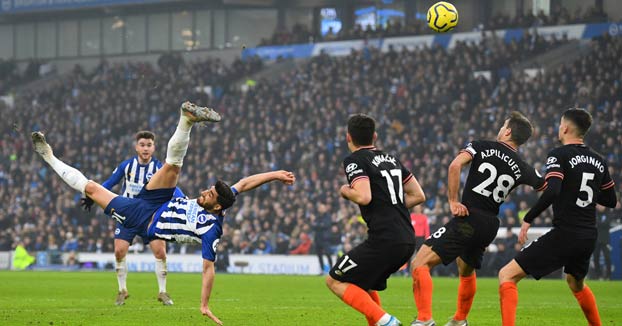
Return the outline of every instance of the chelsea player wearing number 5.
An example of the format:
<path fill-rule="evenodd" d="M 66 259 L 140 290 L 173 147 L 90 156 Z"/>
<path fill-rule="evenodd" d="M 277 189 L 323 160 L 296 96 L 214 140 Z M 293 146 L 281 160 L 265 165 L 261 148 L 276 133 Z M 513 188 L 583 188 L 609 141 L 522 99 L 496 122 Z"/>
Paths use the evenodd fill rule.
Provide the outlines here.
<path fill-rule="evenodd" d="M 433 285 L 429 269 L 441 263 L 447 265 L 456 260 L 460 277 L 456 312 L 446 325 L 451 326 L 468 326 L 466 318 L 470 310 L 476 290 L 476 278 L 475 269 L 481 268 L 484 250 L 496 237 L 499 226 L 498 212 L 500 205 L 514 188 L 521 184 L 527 184 L 540 191 L 547 187 L 544 179 L 518 156 L 517 148 L 529 139 L 533 131 L 530 121 L 518 112 L 512 112 L 498 132 L 497 141 L 472 141 L 457 156 L 450 165 L 448 171 L 448 197 L 450 208 L 454 218 L 430 236 L 416 255 L 412 264 L 413 292 L 418 314 L 410 326 L 432 326 L 436 325 L 432 317 L 432 299 Z M 458 199 L 461 169 L 471 163 L 461 203 Z"/>
<path fill-rule="evenodd" d="M 332 268 L 326 282 L 330 290 L 347 304 L 366 316 L 368 325 L 398 326 L 402 324 L 394 317 L 386 313 L 381 307 L 380 298 L 377 292 L 385 289 L 387 279 L 410 259 L 414 251 L 415 245 L 414 231 L 411 223 L 408 209 L 425 201 L 425 196 L 415 177 L 393 156 L 375 148 L 374 144 L 376 137 L 374 120 L 366 115 L 358 114 L 349 118 L 347 126 L 347 141 L 351 154 L 343 162 L 348 184 L 342 186 L 340 190 L 341 196 L 359 205 L 362 216 L 368 227 L 368 239 L 341 257 Z"/>
<path fill-rule="evenodd" d="M 553 208 L 553 228 L 548 232 L 525 247 L 499 273 L 499 291 L 503 326 L 515 326 L 516 307 L 518 303 L 518 292 L 516 284 L 527 275 L 531 275 L 537 280 L 564 266 L 567 283 L 580 306 L 590 326 L 600 326 L 601 322 L 594 295 L 584 281 L 588 271 L 590 258 L 597 242 L 596 213 L 596 204 L 612 208 L 616 206 L 617 200 L 613 181 L 603 158 L 584 144 L 584 137 L 592 123 L 592 116 L 584 109 L 568 109 L 562 116 L 558 132 L 558 139 L 564 145 L 554 149 L 549 153 L 546 165 L 546 178 L 549 185 L 538 201 L 525 216 L 519 236 L 519 243 L 524 244 L 527 239 L 527 233 L 533 220 L 552 204 Z"/>

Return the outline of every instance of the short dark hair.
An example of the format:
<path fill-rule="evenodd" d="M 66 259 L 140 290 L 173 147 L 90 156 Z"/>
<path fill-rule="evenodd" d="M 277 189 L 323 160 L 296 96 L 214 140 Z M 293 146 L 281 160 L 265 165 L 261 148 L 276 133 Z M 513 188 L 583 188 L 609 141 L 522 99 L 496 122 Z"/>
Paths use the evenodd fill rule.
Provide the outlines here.
<path fill-rule="evenodd" d="M 236 199 L 235 195 L 228 184 L 220 180 L 218 180 L 215 185 L 215 189 L 218 195 L 217 197 L 217 201 L 221 206 L 223 211 L 233 205 Z"/>
<path fill-rule="evenodd" d="M 570 121 L 573 125 L 577 127 L 578 136 L 583 137 L 589 130 L 591 126 L 592 122 L 592 117 L 590 113 L 586 110 L 581 108 L 572 108 L 565 111 L 562 116 L 564 120 Z"/>
<path fill-rule="evenodd" d="M 351 116 L 348 120 L 347 127 L 347 131 L 350 135 L 355 146 L 363 146 L 372 145 L 373 141 L 373 137 L 375 132 L 375 122 L 373 118 L 364 114 L 356 114 Z"/>
<path fill-rule="evenodd" d="M 508 121 L 507 127 L 511 130 L 511 140 L 518 146 L 524 144 L 531 136 L 533 132 L 533 127 L 530 121 L 521 113 L 517 111 L 512 111 L 507 119 Z"/>
<path fill-rule="evenodd" d="M 135 140 L 138 141 L 141 139 L 150 139 L 154 141 L 155 143 L 155 135 L 153 132 L 145 130 L 141 131 L 140 131 L 135 134 Z"/>

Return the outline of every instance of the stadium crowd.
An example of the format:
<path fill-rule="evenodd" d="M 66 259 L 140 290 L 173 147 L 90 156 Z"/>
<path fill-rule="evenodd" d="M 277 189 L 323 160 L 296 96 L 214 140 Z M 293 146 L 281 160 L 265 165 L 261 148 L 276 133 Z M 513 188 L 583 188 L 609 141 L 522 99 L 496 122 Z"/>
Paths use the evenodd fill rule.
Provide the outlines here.
<path fill-rule="evenodd" d="M 291 30 L 277 28 L 271 37 L 262 39 L 259 46 L 274 45 L 282 45 L 344 40 L 383 38 L 387 37 L 421 35 L 432 33 L 425 20 L 418 19 L 406 24 L 399 20 L 389 19 L 386 24 L 377 26 L 356 24 L 350 29 L 342 29 L 336 32 L 331 27 L 325 35 L 315 35 L 307 26 L 300 24 L 295 24 Z M 594 7 L 590 7 L 585 9 L 577 8 L 573 13 L 560 4 L 551 7 L 549 16 L 541 12 L 537 15 L 529 12 L 512 16 L 501 13 L 495 13 L 491 15 L 492 19 L 477 25 L 476 30 L 491 30 L 515 28 L 524 28 L 544 26 L 606 22 L 608 18 L 607 14 Z M 463 32 L 462 26 L 458 25 L 458 30 Z"/>
<path fill-rule="evenodd" d="M 398 154 L 402 162 L 416 175 L 428 198 L 423 210 L 433 232 L 451 218 L 446 197 L 447 166 L 458 152 L 471 139 L 494 139 L 507 113 L 517 109 L 529 116 L 537 129 L 532 139 L 520 149 L 524 159 L 541 169 L 548 151 L 556 145 L 556 128 L 561 110 L 573 106 L 586 107 L 596 118 L 588 143 L 607 158 L 619 192 L 621 188 L 622 145 L 622 64 L 622 40 L 603 38 L 593 41 L 591 53 L 574 62 L 531 78 L 509 74 L 510 65 L 562 44 L 567 40 L 547 40 L 537 37 L 524 37 L 522 41 L 506 44 L 490 36 L 480 44 L 458 44 L 454 50 L 435 48 L 413 50 L 393 49 L 384 54 L 375 49 L 365 49 L 340 58 L 321 55 L 272 82 L 261 79 L 247 91 L 234 87 L 233 82 L 262 68 L 258 59 L 226 65 L 214 59 L 185 63 L 180 56 L 168 55 L 159 60 L 157 68 L 147 63 L 103 64 L 89 73 L 78 67 L 67 77 L 43 89 L 30 89 L 17 97 L 15 108 L 1 107 L 3 119 L 0 142 L 0 250 L 8 250 L 21 241 L 30 252 L 42 250 L 112 252 L 114 221 L 104 216 L 101 209 L 88 213 L 78 206 L 79 195 L 67 188 L 32 151 L 29 138 L 30 130 L 44 130 L 58 157 L 82 170 L 91 180 L 105 181 L 120 161 L 133 155 L 133 133 L 145 129 L 156 132 L 156 157 L 163 160 L 167 141 L 175 126 L 178 106 L 186 99 L 213 107 L 225 117 L 221 123 L 194 131 L 179 185 L 191 197 L 220 178 L 232 184 L 248 174 L 283 168 L 294 172 L 298 183 L 291 187 L 270 183 L 238 198 L 239 202 L 228 211 L 219 253 L 280 254 L 313 254 L 315 241 L 328 245 L 333 253 L 345 251 L 364 240 L 367 231 L 356 206 L 340 198 L 337 190 L 345 181 L 341 160 L 347 154 L 345 123 L 349 114 L 364 111 L 377 119 L 379 138 L 376 146 Z M 539 195 L 532 190 L 520 187 L 503 204 L 499 214 L 503 228 L 520 226 L 520 220 Z M 514 235 L 496 242 L 483 273 L 494 273 L 517 248 Z M 551 226 L 550 209 L 534 222 L 535 226 Z M 169 252 L 194 252 L 198 247 L 169 245 Z M 473 73 L 484 70 L 492 71 L 490 79 Z M 441 268 L 438 273 L 452 272 Z"/>

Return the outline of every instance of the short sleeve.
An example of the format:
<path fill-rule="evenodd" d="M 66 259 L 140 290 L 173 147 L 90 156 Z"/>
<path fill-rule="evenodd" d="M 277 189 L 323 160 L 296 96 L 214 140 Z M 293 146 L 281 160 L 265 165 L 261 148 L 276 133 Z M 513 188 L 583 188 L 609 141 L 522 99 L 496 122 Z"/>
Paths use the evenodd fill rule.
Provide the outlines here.
<path fill-rule="evenodd" d="M 402 165 L 401 164 L 402 175 L 402 179 L 403 177 L 402 183 L 405 184 L 409 182 L 414 176 L 407 168 Z"/>
<path fill-rule="evenodd" d="M 561 152 L 555 149 L 548 153 L 546 164 L 546 171 L 544 179 L 547 180 L 550 178 L 554 177 L 558 178 L 562 180 L 564 179 L 564 171 L 562 166 L 563 158 Z"/>
<path fill-rule="evenodd" d="M 363 164 L 359 161 L 350 156 L 345 159 L 343 163 L 345 173 L 348 183 L 351 187 L 357 182 L 365 179 L 369 179 L 367 172 L 363 169 Z"/>
<path fill-rule="evenodd" d="M 479 152 L 481 143 L 478 141 L 471 141 L 473 142 L 469 142 L 463 149 L 461 149 L 459 153 L 466 153 L 470 155 L 472 159 L 473 158 L 474 158 L 477 153 Z"/>
<path fill-rule="evenodd" d="M 218 244 L 220 240 L 220 237 L 215 228 L 202 235 L 202 258 L 213 262 L 216 258 L 216 251 Z"/>

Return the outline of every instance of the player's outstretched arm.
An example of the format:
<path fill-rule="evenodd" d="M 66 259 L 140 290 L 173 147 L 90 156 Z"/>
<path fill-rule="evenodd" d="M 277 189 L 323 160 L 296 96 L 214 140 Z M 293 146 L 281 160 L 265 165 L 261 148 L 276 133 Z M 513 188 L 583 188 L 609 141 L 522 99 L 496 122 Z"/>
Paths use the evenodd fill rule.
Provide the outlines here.
<path fill-rule="evenodd" d="M 424 202 L 426 198 L 425 194 L 417 179 L 413 176 L 404 186 L 405 206 L 409 209 Z"/>
<path fill-rule="evenodd" d="M 280 181 L 287 185 L 292 185 L 295 181 L 295 177 L 293 173 L 288 171 L 282 170 L 274 171 L 257 174 L 246 177 L 238 181 L 238 182 L 232 186 L 240 193 L 254 189 L 266 183 L 274 181 Z"/>
<path fill-rule="evenodd" d="M 217 325 L 223 325 L 222 321 L 212 313 L 208 306 L 209 299 L 211 294 L 215 276 L 215 271 L 214 262 L 203 258 L 202 286 L 201 295 L 201 313 L 206 316 L 213 320 Z"/>
<path fill-rule="evenodd" d="M 462 168 L 471 162 L 472 156 L 468 153 L 463 151 L 457 155 L 450 165 L 448 169 L 448 198 L 450 206 L 451 211 L 454 216 L 465 216 L 469 215 L 468 208 L 460 202 L 458 197 L 460 184 L 460 175 Z"/>
<path fill-rule="evenodd" d="M 562 179 L 555 177 L 550 177 L 547 181 L 547 187 L 544 191 L 541 196 L 536 203 L 527 213 L 524 218 L 519 235 L 519 242 L 522 246 L 527 240 L 527 232 L 530 226 L 534 219 L 538 216 L 553 203 L 556 197 L 560 194 L 562 185 Z"/>

